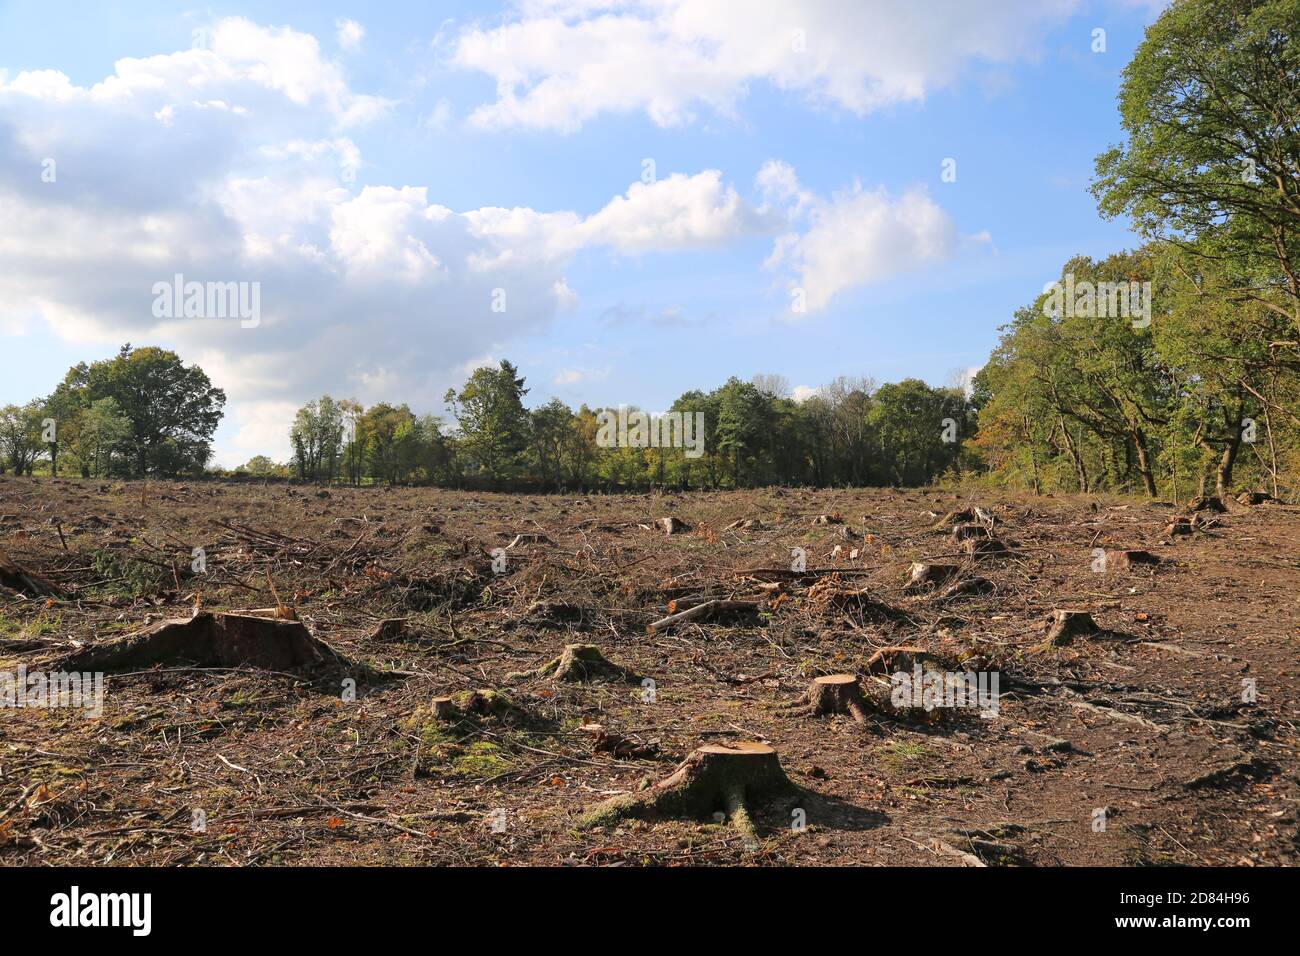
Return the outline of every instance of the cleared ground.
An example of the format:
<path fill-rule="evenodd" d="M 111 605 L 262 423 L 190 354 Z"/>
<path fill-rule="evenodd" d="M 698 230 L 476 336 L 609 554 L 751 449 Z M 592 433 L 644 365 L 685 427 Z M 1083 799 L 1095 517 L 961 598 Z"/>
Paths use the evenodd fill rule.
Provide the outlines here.
<path fill-rule="evenodd" d="M 1167 537 L 1168 503 L 947 491 L 762 491 L 651 496 L 516 496 L 420 489 L 349 489 L 225 483 L 138 483 L 0 478 L 0 543 L 11 562 L 66 590 L 60 599 L 0 587 L 0 671 L 56 669 L 62 655 L 192 611 L 292 607 L 303 624 L 360 668 L 354 701 L 340 674 L 190 666 L 184 661 L 108 674 L 102 716 L 61 709 L 0 709 L 0 862 L 8 864 L 892 864 L 896 865 L 1289 864 L 1297 861 L 1297 622 L 1300 618 L 1300 508 L 1270 503 L 1213 514 L 1191 536 Z M 695 747 L 741 741 L 770 742 L 798 794 L 752 807 L 757 841 L 730 823 L 662 816 L 580 829 L 579 816 L 601 801 L 665 777 Z M 999 673 L 1001 696 L 994 719 L 969 708 L 908 715 L 891 712 L 886 672 L 911 661 Z M 856 672 L 874 705 L 867 719 L 788 715 L 775 706 L 799 698 L 815 675 Z M 595 644 L 630 680 L 567 681 L 517 674 L 542 667 L 571 643 Z M 1008 553 L 971 556 L 934 524 L 948 512 L 981 506 Z M 959 579 L 986 578 L 993 593 L 950 596 L 904 590 L 913 560 L 959 564 Z M 649 623 L 708 598 L 761 601 L 755 610 L 648 631 Z M 503 691 L 509 704 L 449 721 L 433 715 L 431 699 L 477 689 Z M 1047 613 L 1058 608 L 1089 610 L 1100 630 L 1062 646 L 1044 645 Z M 1159 565 L 1097 571 L 1096 550 L 1148 549 Z M 921 646 L 921 653 L 868 664 L 880 648 Z M 790 573 L 792 548 L 807 550 L 806 573 Z M 669 536 L 656 521 L 669 515 L 690 526 Z M 504 574 L 492 569 L 494 548 L 506 549 Z M 207 570 L 190 570 L 201 547 Z"/>

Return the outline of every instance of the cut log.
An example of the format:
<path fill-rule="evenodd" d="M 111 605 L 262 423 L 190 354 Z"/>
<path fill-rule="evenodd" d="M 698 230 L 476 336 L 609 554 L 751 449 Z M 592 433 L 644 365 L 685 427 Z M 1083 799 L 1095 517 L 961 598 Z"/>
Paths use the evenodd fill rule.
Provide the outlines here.
<path fill-rule="evenodd" d="M 513 549 L 521 545 L 533 544 L 546 545 L 554 544 L 549 537 L 541 533 L 529 532 L 517 534 L 510 544 L 507 546 L 507 550 Z"/>
<path fill-rule="evenodd" d="M 758 519 L 738 519 L 724 528 L 725 531 L 746 530 L 764 530 L 764 524 Z"/>
<path fill-rule="evenodd" d="M 657 815 L 706 819 L 721 810 L 733 825 L 750 839 L 757 839 L 749 808 L 784 797 L 796 797 L 800 791 L 786 776 L 773 747 L 759 742 L 738 742 L 730 745 L 706 745 L 692 752 L 668 777 L 641 793 L 621 795 L 597 805 L 579 819 L 582 828 L 609 825 L 629 817 L 642 818 Z"/>
<path fill-rule="evenodd" d="M 59 598 L 67 596 L 64 589 L 36 572 L 31 571 L 0 555 L 0 585 L 32 597 L 54 597 Z"/>
<path fill-rule="evenodd" d="M 1076 636 L 1083 636 L 1097 633 L 1099 629 L 1089 612 L 1084 611 L 1056 609 L 1049 616 L 1050 622 L 1045 642 L 1052 646 L 1063 646 L 1071 644 Z"/>
<path fill-rule="evenodd" d="M 647 626 L 648 631 L 654 633 L 684 622 L 706 620 L 729 614 L 744 614 L 756 612 L 759 606 L 759 601 L 724 600 L 718 599 L 707 601 L 685 610 L 670 615 Z"/>
<path fill-rule="evenodd" d="M 960 569 L 957 565 L 945 564 L 933 564 L 917 562 L 911 565 L 909 579 L 904 586 L 904 590 L 910 591 L 927 590 L 935 588 L 948 582 L 958 574 Z"/>
<path fill-rule="evenodd" d="M 59 661 L 63 669 L 73 671 L 110 671 L 182 664 L 218 667 L 236 667 L 247 666 L 276 671 L 331 669 L 354 671 L 359 669 L 328 645 L 313 636 L 301 622 L 222 613 L 199 612 L 192 618 L 163 620 L 141 631 L 69 654 Z"/>

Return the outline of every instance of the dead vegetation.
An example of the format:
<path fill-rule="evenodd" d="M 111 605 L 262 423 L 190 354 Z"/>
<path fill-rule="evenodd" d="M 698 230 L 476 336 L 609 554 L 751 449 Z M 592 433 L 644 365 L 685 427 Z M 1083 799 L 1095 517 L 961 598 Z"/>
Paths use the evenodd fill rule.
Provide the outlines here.
<path fill-rule="evenodd" d="M 0 722 L 0 862 L 258 865 L 281 863 L 555 864 L 880 863 L 928 865 L 1296 863 L 1295 618 L 1300 510 L 1252 494 L 1183 510 L 1129 500 L 969 496 L 942 491 L 773 491 L 645 496 L 511 496 L 427 490 L 204 483 L 139 485 L 0 478 L 0 672 L 104 671 L 103 712 L 15 707 Z M 934 671 L 961 690 L 961 674 L 997 674 L 1001 695 L 994 715 L 969 706 L 892 703 L 900 674 L 918 680 Z M 1096 808 L 1107 808 L 1107 830 L 1093 830 Z"/>

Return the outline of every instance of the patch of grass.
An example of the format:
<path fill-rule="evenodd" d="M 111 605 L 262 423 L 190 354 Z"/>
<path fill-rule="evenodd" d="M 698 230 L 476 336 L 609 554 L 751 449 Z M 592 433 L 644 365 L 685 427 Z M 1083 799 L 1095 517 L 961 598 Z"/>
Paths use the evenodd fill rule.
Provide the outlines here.
<path fill-rule="evenodd" d="M 897 772 L 908 769 L 910 765 L 930 755 L 931 751 L 925 744 L 900 741 L 891 741 L 878 750 L 879 763 L 891 772 Z"/>

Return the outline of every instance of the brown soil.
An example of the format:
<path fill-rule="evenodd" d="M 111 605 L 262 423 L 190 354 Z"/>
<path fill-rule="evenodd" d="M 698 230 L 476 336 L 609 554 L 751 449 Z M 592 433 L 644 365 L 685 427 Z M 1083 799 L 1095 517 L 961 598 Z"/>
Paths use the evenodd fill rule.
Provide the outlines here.
<path fill-rule="evenodd" d="M 165 653 L 107 673 L 99 717 L 64 708 L 0 710 L 0 864 L 512 864 L 1277 865 L 1298 863 L 1297 669 L 1300 508 L 1270 502 L 1230 509 L 1168 537 L 1169 503 L 942 491 L 766 491 L 648 496 L 515 496 L 419 489 L 358 489 L 196 482 L 141 484 L 0 478 L 0 547 L 7 571 L 0 589 L 0 674 L 39 670 L 165 621 L 224 611 L 296 619 L 343 669 L 260 655 L 256 627 L 235 656 Z M 817 676 L 856 675 L 866 700 L 889 701 L 891 676 L 933 666 L 999 674 L 999 710 L 868 707 L 860 714 L 793 715 L 779 705 L 805 699 Z M 770 746 L 765 770 L 738 769 L 664 812 L 592 815 L 600 806 L 637 804 L 699 753 Z M 591 645 L 637 680 L 505 679 L 555 661 L 568 645 Z M 1059 647 L 1044 641 L 1047 614 L 1061 608 L 1088 612 L 1099 628 Z M 1008 549 L 996 555 L 952 536 L 954 512 L 968 523 L 979 505 Z M 753 601 L 758 613 L 702 615 L 649 633 L 647 625 L 708 601 Z M 939 588 L 907 589 L 912 562 L 958 566 Z M 1095 562 L 1094 551 L 1149 551 L 1160 563 Z M 825 558 L 852 529 L 859 558 Z M 524 535 L 529 545 L 506 550 L 504 573 L 493 573 L 494 553 Z M 807 568 L 791 570 L 791 549 L 805 549 Z M 744 794 L 745 827 L 735 824 L 736 795 Z M 794 789 L 770 785 L 777 765 Z M 19 575 L 54 586 L 38 594 Z"/>

